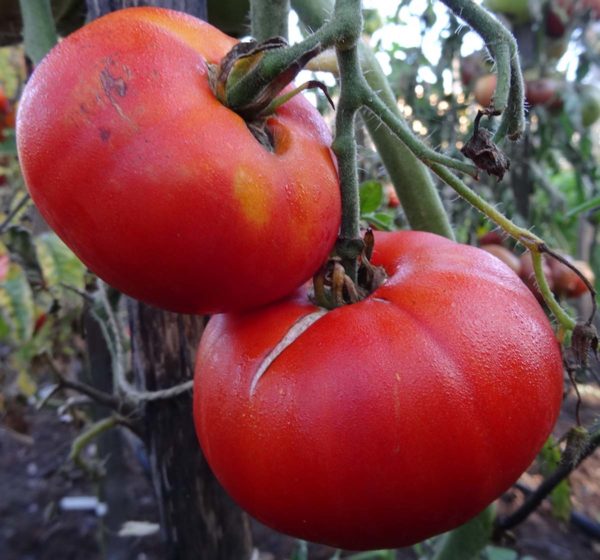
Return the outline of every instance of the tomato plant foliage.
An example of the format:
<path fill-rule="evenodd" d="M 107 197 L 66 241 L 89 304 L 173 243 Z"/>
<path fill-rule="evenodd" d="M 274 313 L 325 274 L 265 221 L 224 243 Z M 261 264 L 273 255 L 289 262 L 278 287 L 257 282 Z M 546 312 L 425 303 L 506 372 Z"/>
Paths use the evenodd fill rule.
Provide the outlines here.
<path fill-rule="evenodd" d="M 179 312 L 206 313 L 254 307 L 289 294 L 312 275 L 331 249 L 340 224 L 340 197 L 335 167 L 329 147 L 332 138 L 318 113 L 299 95 L 272 114 L 267 123 L 274 142 L 273 152 L 256 141 L 241 117 L 218 102 L 208 83 L 208 64 L 218 63 L 235 41 L 204 22 L 177 12 L 151 8 L 121 10 L 96 21 L 63 40 L 37 68 L 23 96 L 18 119 L 18 145 L 24 176 L 35 203 L 54 230 L 96 274 L 125 293 L 158 306 Z"/>
<path fill-rule="evenodd" d="M 254 516 L 278 530 L 303 538 L 352 550 L 404 546 L 457 526 L 476 514 L 510 486 L 534 458 L 556 421 L 562 398 L 562 365 L 560 351 L 546 316 L 529 290 L 509 268 L 486 252 L 422 232 L 398 232 L 377 234 L 374 262 L 384 266 L 390 279 L 362 302 L 325 313 L 310 302 L 304 290 L 281 303 L 244 315 L 216 315 L 209 323 L 199 349 L 195 383 L 195 419 L 200 441 L 214 472 L 233 497 Z"/>

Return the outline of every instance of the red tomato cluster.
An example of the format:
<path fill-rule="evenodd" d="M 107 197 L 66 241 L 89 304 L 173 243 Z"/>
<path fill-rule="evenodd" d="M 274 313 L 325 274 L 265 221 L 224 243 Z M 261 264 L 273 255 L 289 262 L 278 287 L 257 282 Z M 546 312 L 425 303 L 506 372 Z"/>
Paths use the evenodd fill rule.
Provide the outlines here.
<path fill-rule="evenodd" d="M 318 114 L 302 97 L 294 97 L 266 120 L 274 148 L 272 152 L 256 140 L 242 118 L 218 102 L 210 88 L 208 64 L 218 64 L 235 42 L 209 25 L 179 13 L 149 8 L 122 10 L 98 20 L 63 40 L 38 66 L 23 95 L 17 123 L 19 157 L 31 196 L 50 225 L 94 272 L 124 292 L 167 309 L 198 313 L 229 311 L 210 319 L 198 351 L 194 395 L 194 418 L 203 450 L 218 479 L 239 503 L 264 523 L 291 535 L 350 549 L 396 547 L 410 544 L 465 523 L 510 486 L 533 459 L 556 421 L 562 397 L 562 364 L 560 350 L 547 319 L 535 299 L 511 270 L 486 252 L 419 231 L 377 235 L 373 262 L 386 270 L 389 279 L 360 302 L 328 311 L 313 304 L 302 284 L 322 266 L 336 238 L 340 222 L 340 196 L 327 128 Z"/>

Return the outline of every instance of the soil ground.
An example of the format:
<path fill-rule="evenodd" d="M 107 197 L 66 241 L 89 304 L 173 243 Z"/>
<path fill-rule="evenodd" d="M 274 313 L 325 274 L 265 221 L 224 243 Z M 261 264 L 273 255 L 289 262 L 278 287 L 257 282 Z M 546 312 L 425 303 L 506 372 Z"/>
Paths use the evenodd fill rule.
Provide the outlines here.
<path fill-rule="evenodd" d="M 70 443 L 77 432 L 76 428 L 60 421 L 56 411 L 46 410 L 36 411 L 26 408 L 19 413 L 6 416 L 0 428 L 0 559 L 8 560 L 100 560 L 104 558 L 98 537 L 103 532 L 102 518 L 91 511 L 66 511 L 60 507 L 60 500 L 66 496 L 95 496 L 97 489 L 93 483 L 74 468 L 66 466 Z M 549 504 L 545 502 L 542 507 L 506 536 L 501 544 L 538 560 L 590 560 L 600 558 L 600 542 L 586 535 L 582 530 L 553 518 Z M 573 509 L 593 522 L 600 523 L 600 450 L 596 450 L 571 477 Z M 131 520 L 157 523 L 157 513 L 151 485 L 133 452 L 128 452 L 127 462 L 129 466 L 123 486 L 130 509 L 127 513 Z M 253 540 L 256 551 L 255 558 L 262 560 L 289 560 L 298 546 L 297 541 L 274 532 L 255 522 L 253 526 Z M 144 537 L 123 537 L 126 548 L 126 557 L 135 560 L 160 560 L 164 557 L 159 535 L 155 534 Z M 590 386 L 583 386 L 582 419 L 587 426 L 600 416 L 600 391 Z M 519 490 L 510 490 L 499 502 L 499 512 L 512 511 L 523 499 Z M 574 400 L 569 398 L 555 433 L 559 436 L 573 424 Z M 332 557 L 333 549 L 315 545 L 309 545 L 309 560 L 324 560 Z M 520 481 L 530 487 L 535 487 L 541 476 L 527 472 Z M 397 559 L 417 559 L 416 555 L 411 549 L 397 552 Z"/>

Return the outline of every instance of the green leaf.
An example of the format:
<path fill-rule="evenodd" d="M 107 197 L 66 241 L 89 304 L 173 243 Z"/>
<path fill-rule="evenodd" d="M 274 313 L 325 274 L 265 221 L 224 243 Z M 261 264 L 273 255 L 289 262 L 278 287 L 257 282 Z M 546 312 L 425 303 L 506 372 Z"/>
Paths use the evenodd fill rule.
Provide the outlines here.
<path fill-rule="evenodd" d="M 380 182 L 371 180 L 365 182 L 360 185 L 359 193 L 360 199 L 360 209 L 361 215 L 374 212 L 383 204 L 383 188 Z"/>
<path fill-rule="evenodd" d="M 481 513 L 463 525 L 454 530 L 443 535 L 438 544 L 433 560 L 469 560 L 475 557 L 488 543 L 492 533 L 495 514 L 495 509 L 493 505 L 490 505 Z"/>
<path fill-rule="evenodd" d="M 20 0 L 21 11 L 24 28 L 23 36 L 24 36 L 25 49 L 28 55 L 33 61 L 37 65 L 46 54 L 57 42 L 57 34 L 50 4 L 50 0 Z"/>
<path fill-rule="evenodd" d="M 0 284 L 0 333 L 4 332 L 7 326 L 8 331 L 6 337 L 17 343 L 24 343 L 32 337 L 34 323 L 34 304 L 32 292 L 24 270 L 15 263 L 11 263 L 6 278 Z"/>
<path fill-rule="evenodd" d="M 571 502 L 570 497 L 571 491 L 568 479 L 564 479 L 554 488 L 550 494 L 553 515 L 558 519 L 568 522 L 571 512 Z M 557 468 L 561 459 L 561 451 L 555 439 L 551 435 L 540 452 L 540 456 L 542 460 L 541 470 L 543 475 L 547 476 Z"/>
<path fill-rule="evenodd" d="M 85 267 L 68 247 L 52 232 L 45 232 L 35 238 L 34 243 L 38 261 L 45 284 L 52 291 L 60 291 L 60 297 L 67 300 L 75 298 L 75 304 L 80 300 L 79 296 L 71 291 L 65 290 L 64 286 L 69 286 L 78 290 L 83 290 L 84 284 Z"/>
<path fill-rule="evenodd" d="M 363 215 L 363 219 L 370 225 L 380 230 L 387 231 L 392 231 L 394 228 L 394 217 L 388 214 L 382 212 L 375 214 L 371 213 Z"/>
<path fill-rule="evenodd" d="M 596 208 L 600 207 L 600 196 L 596 196 L 588 201 L 587 199 L 583 204 L 576 206 L 567 212 L 566 217 L 569 218 Z"/>

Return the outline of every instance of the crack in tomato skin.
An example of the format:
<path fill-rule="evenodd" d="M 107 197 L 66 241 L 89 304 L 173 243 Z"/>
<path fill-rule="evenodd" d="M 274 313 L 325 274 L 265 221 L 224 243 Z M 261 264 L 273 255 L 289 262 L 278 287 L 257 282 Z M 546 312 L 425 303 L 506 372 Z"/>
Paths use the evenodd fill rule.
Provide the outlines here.
<path fill-rule="evenodd" d="M 305 332 L 316 322 L 328 312 L 328 310 L 322 309 L 304 316 L 294 323 L 279 342 L 264 359 L 259 366 L 252 380 L 250 387 L 250 395 L 252 396 L 255 392 L 259 381 L 275 360 Z"/>
<path fill-rule="evenodd" d="M 306 291 L 252 313 L 214 317 L 208 324 L 197 355 L 194 396 L 194 415 L 200 443 L 215 474 L 235 500 L 263 523 L 297 537 L 350 550 L 394 548 L 416 542 L 464 523 L 507 489 L 531 462 L 553 426 L 561 404 L 563 381 L 561 354 L 549 322 L 534 297 L 511 270 L 486 252 L 419 231 L 377 235 L 372 263 L 385 267 L 389 280 L 363 301 L 327 312 L 268 363 L 268 369 L 250 389 L 261 366 L 297 321 L 320 308 L 310 305 Z"/>

